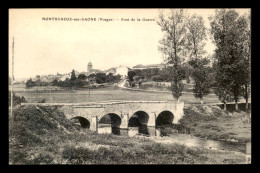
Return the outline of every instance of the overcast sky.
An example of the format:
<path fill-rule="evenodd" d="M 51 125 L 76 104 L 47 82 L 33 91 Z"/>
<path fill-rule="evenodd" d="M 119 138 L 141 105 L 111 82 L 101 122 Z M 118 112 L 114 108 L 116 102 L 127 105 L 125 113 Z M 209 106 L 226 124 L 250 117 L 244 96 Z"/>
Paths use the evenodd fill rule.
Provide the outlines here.
<path fill-rule="evenodd" d="M 11 53 L 12 37 L 15 41 L 14 52 L 14 78 L 22 78 L 35 77 L 36 74 L 42 75 L 47 74 L 66 73 L 70 72 L 74 69 L 80 72 L 87 71 L 87 65 L 90 60 L 95 69 L 104 70 L 121 65 L 131 67 L 138 64 L 144 65 L 162 63 L 162 55 L 158 50 L 158 42 L 162 37 L 162 33 L 155 21 L 142 21 L 142 19 L 156 19 L 158 15 L 158 9 L 57 9 L 11 9 L 9 15 L 9 60 L 11 60 Z M 114 19 L 114 21 L 43 21 L 42 17 L 91 18 L 97 18 Z M 214 9 L 188 9 L 187 13 L 196 13 L 204 18 L 206 26 L 209 28 L 208 16 L 214 14 Z M 214 50 L 214 46 L 209 39 L 205 48 L 208 54 L 212 54 Z M 247 9 L 238 10 L 242 14 L 250 11 Z M 135 21 L 121 21 L 121 18 L 132 20 L 134 17 Z M 141 21 L 136 21 L 138 17 Z"/>

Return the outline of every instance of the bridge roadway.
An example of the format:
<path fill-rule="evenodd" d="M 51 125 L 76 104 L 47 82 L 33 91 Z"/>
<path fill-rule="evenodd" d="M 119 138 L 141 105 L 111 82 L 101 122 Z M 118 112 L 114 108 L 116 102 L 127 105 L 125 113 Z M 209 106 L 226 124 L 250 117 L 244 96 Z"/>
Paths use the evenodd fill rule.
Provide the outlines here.
<path fill-rule="evenodd" d="M 109 100 L 111 101 L 96 102 L 74 103 L 22 103 L 22 105 L 28 105 L 51 106 L 58 106 L 58 109 L 64 113 L 67 119 L 71 119 L 75 118 L 87 120 L 88 127 L 92 131 L 98 131 L 98 125 L 100 121 L 105 115 L 109 115 L 111 119 L 111 126 L 113 132 L 113 128 L 124 129 L 128 129 L 131 125 L 131 120 L 138 117 L 139 125 L 156 128 L 156 126 L 165 123 L 170 123 L 177 124 L 183 115 L 184 102 L 179 103 L 168 101 L 140 101 L 118 100 Z"/>

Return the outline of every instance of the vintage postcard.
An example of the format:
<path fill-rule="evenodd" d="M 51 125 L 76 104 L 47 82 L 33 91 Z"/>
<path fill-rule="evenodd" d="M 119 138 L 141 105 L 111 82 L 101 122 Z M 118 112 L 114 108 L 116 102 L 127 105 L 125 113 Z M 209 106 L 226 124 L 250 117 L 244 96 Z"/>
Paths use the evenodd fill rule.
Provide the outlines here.
<path fill-rule="evenodd" d="M 41 9 L 26 8 L 22 9 L 9 9 L 9 154 L 9 165 L 74 164 L 78 165 L 105 164 L 130 165 L 145 164 L 251 164 L 251 8 L 208 9 L 202 8 L 166 9 L 125 9 L 115 8 L 101 9 L 97 8 L 67 9 Z"/>

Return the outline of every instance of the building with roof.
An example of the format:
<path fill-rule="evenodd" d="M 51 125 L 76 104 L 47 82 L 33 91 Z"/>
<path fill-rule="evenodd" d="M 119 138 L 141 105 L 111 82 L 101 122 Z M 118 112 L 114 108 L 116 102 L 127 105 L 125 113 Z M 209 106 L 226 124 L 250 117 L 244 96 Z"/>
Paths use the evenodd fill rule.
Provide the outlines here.
<path fill-rule="evenodd" d="M 133 70 L 137 70 L 138 69 L 142 70 L 143 69 L 147 69 L 147 66 L 140 64 L 137 65 L 132 67 Z"/>
<path fill-rule="evenodd" d="M 91 73 L 91 72 L 93 68 L 93 66 L 91 62 L 89 62 L 88 65 L 87 72 L 90 73 Z"/>
<path fill-rule="evenodd" d="M 138 64 L 140 65 L 133 66 L 132 69 L 135 70 L 140 69 L 138 70 L 147 69 L 152 69 L 156 68 L 161 69 L 166 68 L 166 64 L 156 64 L 144 65 Z"/>
<path fill-rule="evenodd" d="M 150 64 L 152 65 L 147 65 L 147 67 L 148 69 L 155 68 L 161 69 L 166 68 L 166 64 Z"/>
<path fill-rule="evenodd" d="M 97 73 L 102 72 L 101 70 L 97 69 L 93 69 L 93 65 L 90 61 L 88 64 L 87 73 L 89 74 L 93 73 Z"/>
<path fill-rule="evenodd" d="M 116 69 L 117 68 L 113 67 L 109 69 L 104 71 L 106 75 L 109 75 L 110 73 L 114 75 L 116 73 Z"/>
<path fill-rule="evenodd" d="M 115 75 L 119 75 L 124 77 L 128 76 L 128 74 L 129 68 L 125 66 L 121 66 L 120 64 L 120 66 L 116 68 L 116 72 Z"/>

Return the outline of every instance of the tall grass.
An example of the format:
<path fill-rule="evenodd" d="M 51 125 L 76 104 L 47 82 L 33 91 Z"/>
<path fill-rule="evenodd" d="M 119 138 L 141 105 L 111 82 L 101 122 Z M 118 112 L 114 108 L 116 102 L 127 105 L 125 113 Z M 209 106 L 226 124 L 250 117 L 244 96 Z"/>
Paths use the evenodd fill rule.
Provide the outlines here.
<path fill-rule="evenodd" d="M 239 142 L 246 142 L 251 140 L 251 135 L 244 135 L 239 138 L 239 126 L 246 124 L 242 121 L 240 121 L 240 117 L 247 113 L 243 112 L 237 113 L 233 115 L 232 113 L 223 110 L 218 107 L 212 106 L 207 106 L 200 105 L 196 106 L 191 106 L 184 108 L 184 115 L 179 122 L 178 124 L 173 127 L 179 131 L 179 133 L 186 133 L 194 135 L 200 137 L 216 140 L 222 140 L 229 141 L 230 139 L 234 139 Z M 252 129 L 250 127 L 243 130 L 246 132 Z"/>
<path fill-rule="evenodd" d="M 81 148 L 69 147 L 65 148 L 62 153 L 62 157 L 67 160 L 67 163 L 72 164 L 159 164 L 190 163 L 200 162 L 202 163 L 208 160 L 206 156 L 201 156 L 202 152 L 201 150 L 191 149 L 181 145 L 177 145 L 167 146 L 162 144 L 154 143 L 146 143 L 141 146 L 129 148 L 115 147 L 105 148 L 107 147 L 101 147 L 96 150 L 91 150 L 87 148 L 79 147 Z"/>

